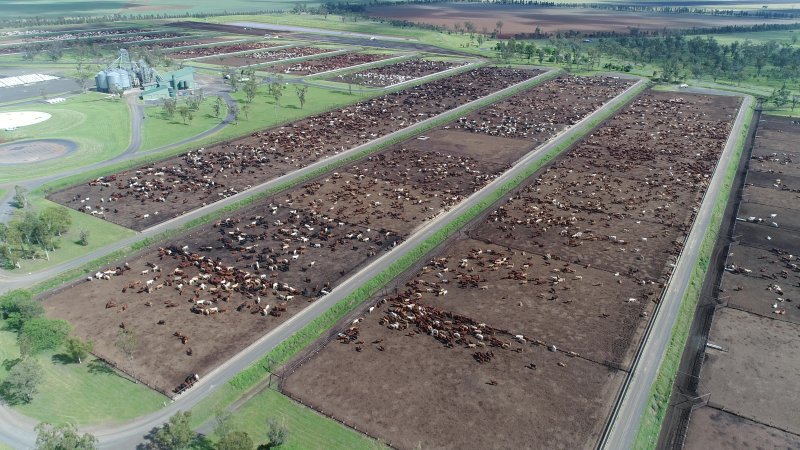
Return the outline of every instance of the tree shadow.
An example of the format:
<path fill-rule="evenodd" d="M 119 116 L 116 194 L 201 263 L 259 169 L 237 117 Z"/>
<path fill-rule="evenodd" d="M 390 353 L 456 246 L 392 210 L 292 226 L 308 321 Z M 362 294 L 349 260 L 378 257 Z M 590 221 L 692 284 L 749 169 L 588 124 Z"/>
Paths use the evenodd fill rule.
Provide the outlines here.
<path fill-rule="evenodd" d="M 301 109 L 298 106 L 294 105 L 285 105 L 284 108 L 289 109 Z"/>
<path fill-rule="evenodd" d="M 58 364 L 65 365 L 77 362 L 77 361 L 70 356 L 66 354 L 54 354 L 51 359 L 54 364 Z"/>
<path fill-rule="evenodd" d="M 9 386 L 7 382 L 2 382 L 4 383 L 0 383 L 0 399 L 4 403 L 8 405 L 13 406 L 23 403 L 18 397 L 9 391 Z"/>
<path fill-rule="evenodd" d="M 2 364 L 3 368 L 7 371 L 9 371 L 17 364 L 22 361 L 22 358 L 16 358 L 14 359 L 5 359 Z"/>
<path fill-rule="evenodd" d="M 108 374 L 106 375 L 116 374 L 113 368 L 99 360 L 93 360 L 87 364 L 88 372 L 91 374 Z"/>
<path fill-rule="evenodd" d="M 215 450 L 215 446 L 214 442 L 205 435 L 199 433 L 193 440 L 190 444 L 189 448 L 192 450 Z"/>

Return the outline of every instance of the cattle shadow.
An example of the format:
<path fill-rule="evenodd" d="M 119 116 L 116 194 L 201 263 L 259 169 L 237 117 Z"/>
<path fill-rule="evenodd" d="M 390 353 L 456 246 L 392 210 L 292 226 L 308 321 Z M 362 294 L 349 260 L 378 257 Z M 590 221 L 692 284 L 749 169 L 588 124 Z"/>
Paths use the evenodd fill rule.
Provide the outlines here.
<path fill-rule="evenodd" d="M 101 375 L 105 374 L 110 375 L 115 373 L 114 369 L 100 360 L 93 360 L 87 364 L 88 372 L 91 374 L 97 374 Z"/>

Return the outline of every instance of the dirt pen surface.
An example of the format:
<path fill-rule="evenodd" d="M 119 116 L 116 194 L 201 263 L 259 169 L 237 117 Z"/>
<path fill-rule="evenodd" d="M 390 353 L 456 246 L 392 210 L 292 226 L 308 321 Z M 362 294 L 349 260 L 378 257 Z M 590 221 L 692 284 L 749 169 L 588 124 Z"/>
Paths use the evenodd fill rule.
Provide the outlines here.
<path fill-rule="evenodd" d="M 239 55 L 223 56 L 213 59 L 202 60 L 203 62 L 210 63 L 217 65 L 237 67 L 247 66 L 297 58 L 301 58 L 335 51 L 337 49 L 312 47 L 293 47 L 285 49 L 262 51 L 258 51 Z"/>
<path fill-rule="evenodd" d="M 800 434 L 800 418 L 795 413 L 797 409 L 797 397 L 788 393 L 794 391 L 800 371 L 800 349 L 796 344 L 800 331 L 800 325 L 759 316 L 731 308 L 726 308 L 716 311 L 708 341 L 723 347 L 724 351 L 708 349 L 701 376 L 704 383 L 712 389 L 710 403 L 738 415 L 796 434 Z"/>
<path fill-rule="evenodd" d="M 281 44 L 271 42 L 244 42 L 240 43 L 236 43 L 178 50 L 169 52 L 169 57 L 178 59 L 206 57 L 225 54 L 252 50 L 256 50 L 274 47 Z"/>
<path fill-rule="evenodd" d="M 77 150 L 78 147 L 76 143 L 72 141 L 59 139 L 44 139 L 42 140 L 33 140 L 16 142 L 0 145 L 0 166 L 7 165 L 28 164 L 63 157 Z"/>
<path fill-rule="evenodd" d="M 797 345 L 800 326 L 800 206 L 797 187 L 786 173 L 800 173 L 800 152 L 795 144 L 800 140 L 800 124 L 794 119 L 763 116 L 756 132 L 756 140 L 746 179 L 746 186 L 739 207 L 734 233 L 738 242 L 730 248 L 722 281 L 719 301 L 728 308 L 718 309 L 714 315 L 709 342 L 722 346 L 724 351 L 707 348 L 701 375 L 701 386 L 710 396 L 709 407 L 692 412 L 687 441 L 693 443 L 710 442 L 719 446 L 729 442 L 753 443 L 761 448 L 797 448 L 800 432 L 796 396 L 788 393 L 797 391 L 797 380 L 800 373 Z M 721 410 L 740 416 L 710 421 L 703 416 L 719 414 Z"/>
<path fill-rule="evenodd" d="M 535 441 L 540 448 L 594 448 L 616 394 L 655 303 L 668 278 L 670 255 L 673 260 L 694 216 L 691 212 L 710 177 L 740 103 L 737 98 L 650 92 L 642 95 L 575 148 L 527 181 L 522 189 L 427 262 L 368 303 L 359 324 L 352 324 L 352 317 L 340 325 L 341 334 L 315 354 L 286 366 L 284 388 L 291 396 L 399 448 L 525 448 Z M 491 107 L 457 122 L 462 131 L 498 137 L 543 139 L 547 127 L 524 123 L 524 116 L 516 114 L 525 99 L 512 98 L 503 109 Z M 574 93 L 576 89 L 561 85 L 564 93 Z"/>
<path fill-rule="evenodd" d="M 447 125 L 424 141 L 414 138 L 395 145 L 322 178 L 254 205 L 244 211 L 170 242 L 163 251 L 151 250 L 112 267 L 108 273 L 89 274 L 95 278 L 48 297 L 44 302 L 49 314 L 71 321 L 79 335 L 96 342 L 95 352 L 160 390 L 168 393 L 191 373 L 205 374 L 337 284 L 351 273 L 408 236 L 419 225 L 445 211 L 492 180 L 537 143 L 530 141 L 484 136 L 489 141 L 465 140 L 476 145 L 489 144 L 504 151 L 492 154 L 452 145 Z M 574 90 L 587 92 L 579 107 L 587 114 L 601 105 L 600 100 L 624 89 L 630 82 L 611 79 L 566 77 L 548 83 L 560 87 L 570 84 Z M 113 343 L 122 324 L 139 337 L 141 349 L 130 368 Z M 529 112 L 542 120 L 551 119 L 557 111 L 543 103 L 540 109 Z M 525 98 L 533 97 L 538 90 L 550 91 L 555 87 L 536 88 L 517 94 Z M 500 109 L 510 99 L 494 105 Z"/>
<path fill-rule="evenodd" d="M 739 417 L 733 414 L 710 408 L 704 408 L 693 412 L 692 417 L 693 427 L 687 435 L 683 448 L 687 450 L 719 450 L 742 449 L 774 449 L 786 450 L 800 448 L 800 436 L 775 429 L 756 422 Z M 708 433 L 703 433 L 699 430 L 708 430 Z"/>
<path fill-rule="evenodd" d="M 246 138 L 200 150 L 142 167 L 122 172 L 64 190 L 49 196 L 51 200 L 130 228 L 140 230 L 237 193 L 326 157 L 365 143 L 537 75 L 536 71 L 494 68 L 479 68 L 474 70 L 361 102 L 345 108 L 316 115 L 287 125 L 256 133 Z"/>
<path fill-rule="evenodd" d="M 345 83 L 376 87 L 384 87 L 405 82 L 418 78 L 447 70 L 458 66 L 454 63 L 442 61 L 428 61 L 415 59 L 408 61 L 404 61 L 388 65 L 342 75 L 337 75 L 329 80 Z"/>
<path fill-rule="evenodd" d="M 395 56 L 387 54 L 351 53 L 347 53 L 338 55 L 288 64 L 268 66 L 267 71 L 277 73 L 282 73 L 294 75 L 309 75 L 342 69 L 353 66 L 375 62 Z"/>
<path fill-rule="evenodd" d="M 376 6 L 367 7 L 366 14 L 375 18 L 384 18 L 443 26 L 453 30 L 454 23 L 462 24 L 468 21 L 474 23 L 479 32 L 485 29 L 490 33 L 495 30 L 497 21 L 504 22 L 499 36 L 507 38 L 519 34 L 533 34 L 537 26 L 544 33 L 576 31 L 588 34 L 615 32 L 621 34 L 629 34 L 631 28 L 636 28 L 642 31 L 656 31 L 664 29 L 701 28 L 734 25 L 751 25 L 765 23 L 794 23 L 792 19 L 772 19 L 736 17 L 717 15 L 698 15 L 655 13 L 649 12 L 637 13 L 585 8 L 555 8 L 513 5 L 465 3 L 453 4 Z"/>

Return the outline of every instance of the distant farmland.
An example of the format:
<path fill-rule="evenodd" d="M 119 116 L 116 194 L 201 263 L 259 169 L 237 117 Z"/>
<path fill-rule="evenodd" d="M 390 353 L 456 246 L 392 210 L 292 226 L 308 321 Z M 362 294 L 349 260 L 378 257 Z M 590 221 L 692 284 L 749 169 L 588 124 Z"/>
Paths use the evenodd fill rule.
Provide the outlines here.
<path fill-rule="evenodd" d="M 207 0 L 117 0 L 60 1 L 42 0 L 7 0 L 2 2 L 3 18 L 44 16 L 48 17 L 63 16 L 67 17 L 114 14 L 175 14 L 188 12 L 192 13 L 207 12 L 212 13 L 275 10 L 285 10 L 293 7 L 296 2 L 289 0 L 229 0 L 222 2 Z"/>
<path fill-rule="evenodd" d="M 430 5 L 405 5 L 369 7 L 366 12 L 370 17 L 396 19 L 442 26 L 452 29 L 454 24 L 462 24 L 469 21 L 475 24 L 478 32 L 485 30 L 490 33 L 495 29 L 497 21 L 502 21 L 501 37 L 510 37 L 520 33 L 533 33 L 537 26 L 546 33 L 564 32 L 571 30 L 585 32 L 610 32 L 627 33 L 630 28 L 638 28 L 642 30 L 654 30 L 684 28 L 701 28 L 732 25 L 752 25 L 764 23 L 791 24 L 798 20 L 749 18 L 705 15 L 673 14 L 641 12 L 637 13 L 585 8 L 559 8 L 475 3 L 471 4 L 449 3 Z"/>

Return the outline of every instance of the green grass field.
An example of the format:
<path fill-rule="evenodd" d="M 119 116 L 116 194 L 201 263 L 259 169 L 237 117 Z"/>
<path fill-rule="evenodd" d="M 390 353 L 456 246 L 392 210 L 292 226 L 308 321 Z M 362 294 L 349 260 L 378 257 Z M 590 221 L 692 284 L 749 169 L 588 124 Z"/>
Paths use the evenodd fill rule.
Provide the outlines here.
<path fill-rule="evenodd" d="M 177 113 L 171 118 L 167 117 L 161 106 L 146 106 L 146 118 L 143 123 L 143 129 L 142 144 L 139 150 L 141 151 L 159 148 L 199 134 L 220 124 L 227 114 L 227 105 L 223 102 L 220 111 L 219 118 L 215 117 L 212 108 L 216 98 L 210 97 L 201 104 L 199 110 L 193 112 L 193 120 L 183 123 L 182 118 Z"/>
<path fill-rule="evenodd" d="M 123 100 L 107 100 L 105 94 L 87 93 L 69 98 L 64 103 L 53 105 L 43 103 L 24 107 L 0 108 L 0 112 L 21 111 L 41 111 L 53 115 L 50 119 L 41 123 L 20 128 L 10 132 L 2 131 L 2 138 L 7 141 L 26 139 L 63 139 L 70 140 L 78 144 L 78 150 L 65 157 L 36 163 L 24 164 L 24 171 L 17 167 L 0 167 L 0 183 L 40 177 L 62 171 L 77 168 L 108 159 L 121 153 L 126 149 L 130 141 L 130 126 L 129 109 Z"/>
<path fill-rule="evenodd" d="M 266 422 L 269 418 L 284 422 L 289 432 L 287 441 L 279 448 L 283 450 L 311 450 L 315 449 L 366 450 L 385 448 L 383 445 L 333 420 L 323 416 L 308 408 L 271 389 L 265 389 L 247 402 L 232 415 L 233 428 L 247 431 L 257 444 L 268 442 Z"/>
<path fill-rule="evenodd" d="M 36 356 L 43 369 L 44 375 L 38 394 L 31 403 L 15 406 L 18 411 L 37 420 L 58 423 L 69 422 L 82 425 L 119 422 L 129 420 L 156 410 L 162 407 L 167 398 L 140 384 L 134 383 L 117 375 L 114 371 L 101 362 L 91 358 L 79 365 L 65 360 L 58 352 L 47 352 Z M 4 321 L 0 322 L 0 363 L 19 359 L 19 350 L 15 333 L 5 330 Z M 6 377 L 8 372 L 4 364 L 0 365 L 0 381 Z"/>
<path fill-rule="evenodd" d="M 60 244 L 58 249 L 50 254 L 50 260 L 46 259 L 44 253 L 40 252 L 39 258 L 32 260 L 20 260 L 20 268 L 13 271 L 22 273 L 38 271 L 65 262 L 102 247 L 113 243 L 119 240 L 136 234 L 136 232 L 104 220 L 68 208 L 72 221 L 72 225 L 67 233 L 60 238 Z M 38 211 L 56 204 L 34 193 L 30 197 L 31 205 L 34 210 Z M 88 245 L 84 246 L 77 243 L 81 230 L 86 230 L 89 234 Z M 23 210 L 16 210 L 15 214 L 21 214 Z"/>

